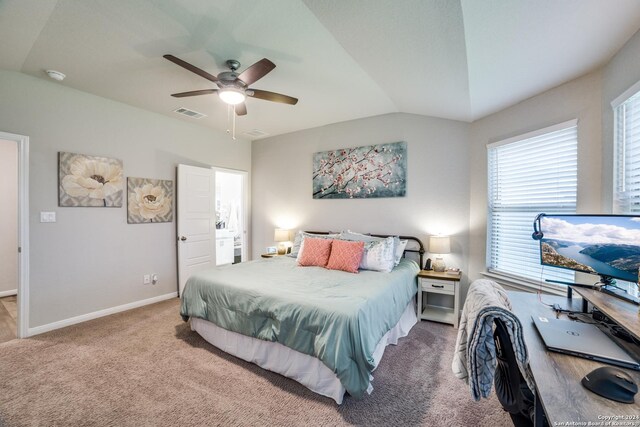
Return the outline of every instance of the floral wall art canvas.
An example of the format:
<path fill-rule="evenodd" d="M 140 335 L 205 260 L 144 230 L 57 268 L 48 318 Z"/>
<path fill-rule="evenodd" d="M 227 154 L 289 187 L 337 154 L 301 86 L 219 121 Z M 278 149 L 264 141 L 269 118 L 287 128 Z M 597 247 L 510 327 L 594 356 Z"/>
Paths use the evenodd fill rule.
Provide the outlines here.
<path fill-rule="evenodd" d="M 127 223 L 132 224 L 148 223 L 171 222 L 173 219 L 173 204 L 174 194 L 173 181 L 169 180 L 164 180 L 140 178 L 132 178 L 127 178 L 128 205 L 127 214 Z"/>
<path fill-rule="evenodd" d="M 313 159 L 313 199 L 405 197 L 406 192 L 406 142 L 401 142 L 342 149 L 330 151 L 315 153 Z"/>
<path fill-rule="evenodd" d="M 123 207 L 123 164 L 121 160 L 110 158 L 63 152 L 58 152 L 59 188 L 59 206 L 64 207 Z"/>

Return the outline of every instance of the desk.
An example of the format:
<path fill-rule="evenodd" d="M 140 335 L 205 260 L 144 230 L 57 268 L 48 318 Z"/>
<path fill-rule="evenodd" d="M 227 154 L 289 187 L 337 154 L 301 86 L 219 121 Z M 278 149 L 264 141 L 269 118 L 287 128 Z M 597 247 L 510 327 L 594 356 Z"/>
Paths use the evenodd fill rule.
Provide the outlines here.
<path fill-rule="evenodd" d="M 588 373 L 605 364 L 575 357 L 547 351 L 531 319 L 532 314 L 548 316 L 553 313 L 551 308 L 539 303 L 537 294 L 508 291 L 514 314 L 518 317 L 523 327 L 524 338 L 529 352 L 529 363 L 536 385 L 536 426 L 542 426 L 541 410 L 545 412 L 550 426 L 571 425 L 566 422 L 581 422 L 586 424 L 607 426 L 605 417 L 619 416 L 616 422 L 630 422 L 630 424 L 616 424 L 621 425 L 640 426 L 640 418 L 624 419 L 625 416 L 640 417 L 640 394 L 635 396 L 635 404 L 623 404 L 603 398 L 589 391 L 581 385 L 581 379 Z M 543 295 L 542 300 L 548 304 L 558 303 L 564 308 L 582 311 L 582 298 L 569 299 L 562 297 Z M 639 385 L 640 383 L 640 372 L 626 370 Z"/>

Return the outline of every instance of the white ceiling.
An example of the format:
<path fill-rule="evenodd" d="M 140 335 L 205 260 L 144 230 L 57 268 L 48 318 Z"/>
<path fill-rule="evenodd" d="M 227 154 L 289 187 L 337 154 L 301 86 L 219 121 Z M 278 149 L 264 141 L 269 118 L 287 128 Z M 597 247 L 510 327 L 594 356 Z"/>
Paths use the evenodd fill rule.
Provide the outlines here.
<path fill-rule="evenodd" d="M 586 73 L 606 63 L 640 27 L 640 0 L 428 0 L 8 0 L 0 0 L 0 67 L 47 79 L 44 69 L 55 69 L 68 75 L 60 84 L 180 119 L 173 110 L 182 106 L 208 115 L 203 119 L 182 118 L 223 131 L 228 128 L 226 108 L 215 95 L 176 99 L 170 93 L 211 88 L 213 84 L 162 58 L 163 54 L 171 53 L 215 75 L 224 70 L 225 59 L 238 59 L 242 64 L 240 71 L 266 56 L 278 67 L 252 87 L 282 93 L 301 99 L 295 107 L 250 98 L 247 102 L 248 115 L 237 119 L 238 133 L 257 129 L 272 135 L 391 112 L 404 112 L 467 121 L 476 120 Z"/>

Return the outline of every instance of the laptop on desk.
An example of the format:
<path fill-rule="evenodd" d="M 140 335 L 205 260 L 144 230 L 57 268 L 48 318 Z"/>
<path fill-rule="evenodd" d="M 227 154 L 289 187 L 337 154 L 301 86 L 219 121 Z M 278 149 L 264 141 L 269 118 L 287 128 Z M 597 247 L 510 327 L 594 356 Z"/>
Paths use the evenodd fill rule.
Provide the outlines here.
<path fill-rule="evenodd" d="M 640 370 L 640 364 L 593 324 L 557 319 L 552 316 L 547 317 L 535 314 L 532 319 L 544 343 L 548 350 L 571 355 L 635 370 Z"/>

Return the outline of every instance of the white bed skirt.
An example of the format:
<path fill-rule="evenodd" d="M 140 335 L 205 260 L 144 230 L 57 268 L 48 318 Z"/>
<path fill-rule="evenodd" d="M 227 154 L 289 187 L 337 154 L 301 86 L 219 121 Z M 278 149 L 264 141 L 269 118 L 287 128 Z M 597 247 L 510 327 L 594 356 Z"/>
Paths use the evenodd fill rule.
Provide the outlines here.
<path fill-rule="evenodd" d="M 345 390 L 335 373 L 315 357 L 291 349 L 279 343 L 266 341 L 250 337 L 224 329 L 206 320 L 198 318 L 190 318 L 191 329 L 195 331 L 207 341 L 225 352 L 258 365 L 263 368 L 280 374 L 297 381 L 316 393 L 334 399 L 338 405 L 342 403 Z M 416 312 L 413 300 L 406 308 L 397 324 L 382 337 L 373 354 L 374 362 L 377 367 L 383 355 L 386 346 L 390 344 L 397 344 L 399 338 L 405 337 L 417 322 Z M 367 393 L 371 393 L 373 388 L 370 383 Z"/>

